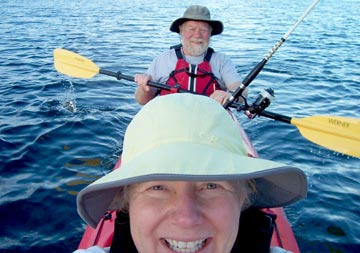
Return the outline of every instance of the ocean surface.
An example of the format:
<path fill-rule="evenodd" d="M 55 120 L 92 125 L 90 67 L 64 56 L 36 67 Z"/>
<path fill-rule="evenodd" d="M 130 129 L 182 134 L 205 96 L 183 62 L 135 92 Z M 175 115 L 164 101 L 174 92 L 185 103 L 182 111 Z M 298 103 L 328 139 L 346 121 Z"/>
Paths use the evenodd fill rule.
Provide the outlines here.
<path fill-rule="evenodd" d="M 76 52 L 90 59 L 102 68 L 130 75 L 144 72 L 154 57 L 172 45 L 179 43 L 179 35 L 169 32 L 171 22 L 182 15 L 186 7 L 195 3 L 209 6 L 214 19 L 222 20 L 225 27 L 224 34 L 213 37 L 211 46 L 217 51 L 229 54 L 243 79 L 299 18 L 312 1 L 267 0 L 179 1 L 124 1 L 2 0 L 0 12 L 0 190 L 0 252 L 71 252 L 76 249 L 86 226 L 76 212 L 76 194 L 89 183 L 111 171 L 121 152 L 124 131 L 135 113 L 141 108 L 135 101 L 133 95 L 136 85 L 131 82 L 101 75 L 88 79 L 71 78 L 58 73 L 53 66 L 53 49 L 63 48 Z M 277 96 L 267 110 L 292 117 L 300 118 L 316 115 L 333 115 L 360 118 L 360 0 L 322 0 L 313 10 L 269 61 L 256 79 L 250 84 L 249 102 L 253 101 L 264 88 L 272 88 Z M 285 209 L 302 252 L 343 253 L 360 252 L 360 160 L 328 150 L 310 142 L 300 134 L 295 126 L 261 117 L 250 120 L 241 112 L 235 112 L 261 157 L 297 166 L 307 173 L 309 190 L 307 198 Z"/>

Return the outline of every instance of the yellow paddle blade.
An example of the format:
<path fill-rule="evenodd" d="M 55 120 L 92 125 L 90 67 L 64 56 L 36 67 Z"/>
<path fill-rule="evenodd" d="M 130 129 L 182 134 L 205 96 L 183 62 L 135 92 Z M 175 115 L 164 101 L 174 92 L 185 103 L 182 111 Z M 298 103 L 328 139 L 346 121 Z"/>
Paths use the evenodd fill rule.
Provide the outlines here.
<path fill-rule="evenodd" d="M 301 134 L 306 138 L 315 143 L 319 145 L 338 152 L 352 156 L 360 158 L 360 120 L 358 119 L 345 117 L 333 116 L 313 116 L 305 118 L 300 119 L 292 118 L 290 123 L 297 126 Z"/>
<path fill-rule="evenodd" d="M 98 74 L 100 69 L 90 60 L 80 55 L 70 51 L 60 48 L 54 49 L 54 63 L 55 69 L 59 72 L 67 75 L 72 77 L 81 78 L 90 78 Z"/>

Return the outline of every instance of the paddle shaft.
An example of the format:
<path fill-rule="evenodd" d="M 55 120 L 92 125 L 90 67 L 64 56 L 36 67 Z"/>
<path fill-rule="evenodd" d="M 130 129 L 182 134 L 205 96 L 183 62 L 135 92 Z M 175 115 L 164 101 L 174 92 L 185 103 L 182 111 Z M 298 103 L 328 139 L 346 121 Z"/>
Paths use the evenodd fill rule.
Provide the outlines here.
<path fill-rule="evenodd" d="M 260 115 L 265 117 L 269 118 L 286 123 L 291 124 L 291 120 L 292 118 L 287 116 L 276 113 L 270 112 L 265 110 L 265 111 L 260 112 Z"/>
<path fill-rule="evenodd" d="M 224 105 L 225 109 L 226 108 L 230 107 L 233 102 L 239 97 L 240 97 L 246 88 L 257 76 L 263 68 L 267 62 L 272 56 L 280 47 L 285 41 L 289 36 L 311 11 L 319 1 L 320 0 L 316 0 L 312 2 L 312 3 L 303 14 L 290 28 L 275 45 L 264 58 L 262 61 L 257 64 L 245 78 L 242 82 L 241 84 L 229 98 Z"/>
<path fill-rule="evenodd" d="M 166 84 L 150 81 L 149 80 L 148 85 L 156 88 L 165 90 L 170 91 L 176 93 L 176 92 L 183 93 L 190 93 L 197 94 L 194 92 L 192 92 L 188 90 L 179 88 L 180 87 L 174 87 Z M 106 70 L 101 69 L 100 68 L 99 73 L 117 78 L 119 80 L 123 79 L 128 81 L 135 82 L 134 77 L 127 75 L 125 75 L 120 72 L 114 72 Z"/>
<path fill-rule="evenodd" d="M 185 89 L 183 89 L 175 88 L 169 85 L 161 83 L 150 81 L 149 80 L 148 85 L 157 88 L 162 89 L 173 92 L 198 94 Z M 102 74 L 114 77 L 118 80 L 119 80 L 123 79 L 128 81 L 135 82 L 134 78 L 133 76 L 125 75 L 120 72 L 114 72 L 102 69 L 99 69 L 99 74 Z M 264 111 L 259 114 L 262 116 L 269 118 L 286 123 L 291 124 L 291 118 L 287 116 L 267 111 Z M 231 106 L 235 108 L 238 108 L 239 104 L 234 102 Z"/>

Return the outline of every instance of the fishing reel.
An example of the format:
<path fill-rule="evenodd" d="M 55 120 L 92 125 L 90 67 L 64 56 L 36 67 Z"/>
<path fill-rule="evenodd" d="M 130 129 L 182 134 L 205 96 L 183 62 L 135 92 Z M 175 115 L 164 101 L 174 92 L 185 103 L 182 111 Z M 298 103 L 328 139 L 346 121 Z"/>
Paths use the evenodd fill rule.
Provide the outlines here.
<path fill-rule="evenodd" d="M 247 115 L 249 119 L 253 119 L 254 118 L 262 112 L 269 106 L 273 98 L 275 97 L 274 92 L 271 88 L 266 88 L 268 89 L 264 89 L 258 96 L 251 106 L 248 105 L 245 99 L 246 107 L 244 111 L 245 115 Z"/>

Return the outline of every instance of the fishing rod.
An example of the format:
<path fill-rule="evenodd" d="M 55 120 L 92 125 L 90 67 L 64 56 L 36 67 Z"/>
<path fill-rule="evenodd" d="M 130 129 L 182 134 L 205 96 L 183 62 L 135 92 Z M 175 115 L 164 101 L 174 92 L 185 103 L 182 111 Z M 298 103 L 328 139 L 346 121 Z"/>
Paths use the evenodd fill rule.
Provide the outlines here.
<path fill-rule="evenodd" d="M 232 94 L 227 100 L 224 105 L 224 108 L 229 108 L 238 98 L 242 96 L 242 94 L 246 88 L 257 76 L 263 68 L 268 61 L 273 55 L 281 46 L 289 36 L 296 28 L 305 18 L 320 0 L 316 0 L 312 2 L 312 3 L 306 10 L 302 15 L 290 28 L 275 45 L 269 52 L 251 71 L 245 78 L 242 82 L 241 84 Z"/>

